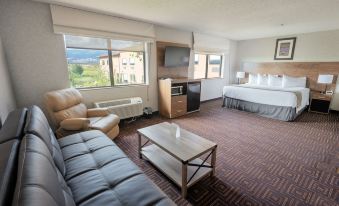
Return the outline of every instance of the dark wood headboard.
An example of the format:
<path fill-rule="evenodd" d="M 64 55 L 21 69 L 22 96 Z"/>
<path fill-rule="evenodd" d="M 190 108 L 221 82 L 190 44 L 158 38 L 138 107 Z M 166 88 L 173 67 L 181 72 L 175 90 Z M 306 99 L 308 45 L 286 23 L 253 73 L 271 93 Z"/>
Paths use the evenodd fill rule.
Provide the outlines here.
<path fill-rule="evenodd" d="M 334 74 L 334 79 L 332 83 L 332 89 L 334 90 L 336 85 L 337 79 L 339 72 L 339 62 L 260 62 L 255 63 L 253 62 L 245 62 L 242 67 L 244 72 L 258 74 L 287 75 L 296 77 L 300 77 L 307 76 L 307 85 L 310 89 L 315 90 L 324 90 L 324 85 L 317 84 L 318 74 Z"/>

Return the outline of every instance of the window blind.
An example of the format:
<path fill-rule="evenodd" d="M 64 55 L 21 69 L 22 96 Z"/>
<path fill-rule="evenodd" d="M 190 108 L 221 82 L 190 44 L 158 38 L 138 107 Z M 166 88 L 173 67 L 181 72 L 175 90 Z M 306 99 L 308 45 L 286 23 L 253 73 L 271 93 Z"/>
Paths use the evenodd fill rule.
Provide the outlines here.
<path fill-rule="evenodd" d="M 115 39 L 130 40 L 135 40 L 142 41 L 153 42 L 155 38 L 155 34 L 154 25 L 152 24 L 136 21 L 108 15 L 61 6 L 51 4 L 50 6 L 52 17 L 53 24 L 53 28 L 55 33 L 67 34 L 84 36 L 95 37 L 102 37 Z"/>
<path fill-rule="evenodd" d="M 193 33 L 193 37 L 194 41 L 193 43 L 194 47 L 194 51 L 198 52 L 211 53 L 221 53 L 225 54 L 229 53 L 229 50 L 230 44 L 229 40 L 225 38 L 208 35 L 199 33 Z"/>

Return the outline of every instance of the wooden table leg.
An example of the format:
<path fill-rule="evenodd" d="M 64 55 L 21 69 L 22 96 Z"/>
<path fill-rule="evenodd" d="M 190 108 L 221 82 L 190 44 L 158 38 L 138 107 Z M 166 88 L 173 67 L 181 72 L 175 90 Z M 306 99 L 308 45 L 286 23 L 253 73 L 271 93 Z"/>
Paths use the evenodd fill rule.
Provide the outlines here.
<path fill-rule="evenodd" d="M 182 163 L 182 187 L 181 185 L 182 197 L 185 198 L 186 198 L 187 194 L 187 165 L 186 163 Z"/>
<path fill-rule="evenodd" d="M 212 153 L 211 161 L 212 171 L 211 176 L 214 176 L 215 175 L 216 161 L 216 153 L 217 147 L 215 147 Z"/>
<path fill-rule="evenodd" d="M 138 133 L 138 146 L 139 158 L 142 159 L 142 155 L 141 150 L 142 150 L 141 145 L 141 135 L 142 134 Z"/>

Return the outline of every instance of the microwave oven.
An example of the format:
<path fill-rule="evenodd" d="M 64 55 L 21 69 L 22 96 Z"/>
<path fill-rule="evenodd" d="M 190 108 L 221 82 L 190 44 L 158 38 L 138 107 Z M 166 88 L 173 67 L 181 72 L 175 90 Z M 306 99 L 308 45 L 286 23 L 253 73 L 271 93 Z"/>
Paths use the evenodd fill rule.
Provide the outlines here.
<path fill-rule="evenodd" d="M 182 95 L 183 93 L 183 86 L 172 86 L 171 89 L 171 95 L 173 96 Z"/>

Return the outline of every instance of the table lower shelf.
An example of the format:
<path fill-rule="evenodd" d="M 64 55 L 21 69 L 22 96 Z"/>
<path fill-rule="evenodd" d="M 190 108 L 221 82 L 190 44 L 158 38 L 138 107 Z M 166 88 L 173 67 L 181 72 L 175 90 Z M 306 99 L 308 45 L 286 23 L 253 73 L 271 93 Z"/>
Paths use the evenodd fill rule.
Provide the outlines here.
<path fill-rule="evenodd" d="M 167 176 L 175 183 L 180 187 L 182 187 L 182 162 L 176 159 L 166 152 L 157 146 L 153 144 L 142 148 L 141 154 L 148 160 L 156 167 L 160 170 Z M 192 179 L 187 185 L 188 188 L 204 177 L 212 173 L 212 169 L 205 167 L 201 167 L 197 173 L 196 173 Z M 187 182 L 198 168 L 199 167 L 193 166 L 187 166 Z M 191 163 L 200 165 L 203 161 L 198 158 L 190 162 Z M 211 165 L 205 162 L 204 165 Z"/>

